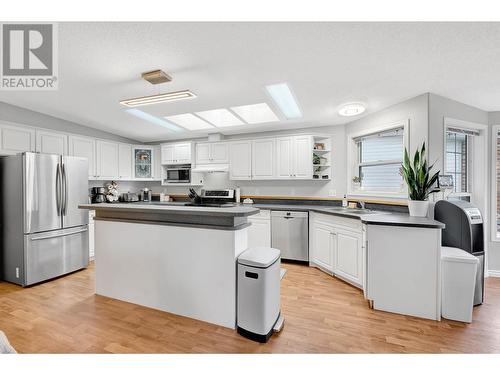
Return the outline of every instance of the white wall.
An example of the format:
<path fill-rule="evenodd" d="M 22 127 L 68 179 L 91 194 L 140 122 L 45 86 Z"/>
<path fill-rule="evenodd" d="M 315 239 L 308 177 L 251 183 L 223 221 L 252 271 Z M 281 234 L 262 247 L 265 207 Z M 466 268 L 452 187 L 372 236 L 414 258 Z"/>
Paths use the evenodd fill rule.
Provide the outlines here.
<path fill-rule="evenodd" d="M 6 102 L 0 102 L 0 121 L 2 120 L 19 124 L 24 125 L 49 129 L 62 132 L 65 132 L 98 138 L 108 139 L 121 142 L 132 143 L 141 143 L 123 137 L 75 123 L 24 108 L 5 103 Z"/>
<path fill-rule="evenodd" d="M 495 270 L 500 273 L 500 242 L 492 241 L 490 237 L 489 248 L 489 270 Z M 495 125 L 500 125 L 500 112 L 490 112 L 488 122 L 490 126 L 490 137 L 494 137 L 496 135 L 492 134 L 491 127 Z M 495 193 L 490 191 L 489 198 L 490 196 L 490 207 L 496 206 L 495 200 L 491 199 L 494 194 Z M 492 141 L 489 142 L 490 146 L 489 153 L 492 164 L 495 160 L 493 157 L 493 151 L 491 148 Z M 490 174 L 490 181 L 489 186 L 491 190 L 493 182 L 496 177 L 494 174 Z M 490 172 L 492 169 L 490 166 Z"/>

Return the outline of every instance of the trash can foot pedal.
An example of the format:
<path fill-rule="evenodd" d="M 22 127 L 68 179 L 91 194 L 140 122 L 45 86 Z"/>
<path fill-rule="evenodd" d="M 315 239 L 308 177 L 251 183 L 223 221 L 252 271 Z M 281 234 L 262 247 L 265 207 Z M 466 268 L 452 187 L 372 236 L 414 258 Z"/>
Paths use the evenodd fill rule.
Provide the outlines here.
<path fill-rule="evenodd" d="M 280 332 L 284 325 L 284 318 L 280 313 L 280 315 L 273 328 L 273 332 Z"/>

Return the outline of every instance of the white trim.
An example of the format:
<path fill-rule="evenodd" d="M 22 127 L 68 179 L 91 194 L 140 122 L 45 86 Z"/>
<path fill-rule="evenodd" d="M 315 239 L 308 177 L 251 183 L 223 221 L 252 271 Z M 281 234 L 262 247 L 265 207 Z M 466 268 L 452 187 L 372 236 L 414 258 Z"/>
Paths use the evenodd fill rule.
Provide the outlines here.
<path fill-rule="evenodd" d="M 352 184 L 352 179 L 355 174 L 354 169 L 358 167 L 357 152 L 357 147 L 354 139 L 373 134 L 403 127 L 403 144 L 408 150 L 410 144 L 409 133 L 410 119 L 405 119 L 391 123 L 378 125 L 365 130 L 347 134 L 346 138 L 347 146 L 347 187 L 346 191 L 349 196 L 365 196 L 399 198 L 407 198 L 406 186 L 403 190 L 396 191 L 358 190 L 354 190 Z"/>
<path fill-rule="evenodd" d="M 485 277 L 500 277 L 500 270 L 487 270 Z"/>
<path fill-rule="evenodd" d="M 496 161 L 497 141 L 498 133 L 500 130 L 500 125 L 493 125 L 491 128 L 491 193 L 491 202 L 490 207 L 491 211 L 490 220 L 491 242 L 500 242 L 500 238 L 497 237 L 496 219 L 497 211 L 497 182 Z"/>

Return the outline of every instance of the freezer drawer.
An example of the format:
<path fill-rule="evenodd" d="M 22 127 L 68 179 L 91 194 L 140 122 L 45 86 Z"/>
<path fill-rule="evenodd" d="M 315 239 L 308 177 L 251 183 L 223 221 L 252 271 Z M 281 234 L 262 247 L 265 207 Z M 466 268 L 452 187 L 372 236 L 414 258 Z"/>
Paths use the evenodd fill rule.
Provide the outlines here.
<path fill-rule="evenodd" d="M 309 261 L 308 219 L 308 212 L 276 211 L 271 211 L 271 247 L 281 250 L 281 259 L 290 260 Z"/>
<path fill-rule="evenodd" d="M 24 236 L 25 260 L 25 285 L 29 285 L 62 275 L 88 266 L 89 260 L 89 240 L 88 225 L 78 227 L 27 235 Z"/>

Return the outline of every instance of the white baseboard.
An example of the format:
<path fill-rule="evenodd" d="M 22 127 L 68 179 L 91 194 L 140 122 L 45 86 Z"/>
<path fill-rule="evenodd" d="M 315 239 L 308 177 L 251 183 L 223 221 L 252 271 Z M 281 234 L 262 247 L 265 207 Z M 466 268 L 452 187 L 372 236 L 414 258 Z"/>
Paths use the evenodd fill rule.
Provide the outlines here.
<path fill-rule="evenodd" d="M 500 277 L 500 270 L 488 270 L 487 273 L 486 277 Z"/>

